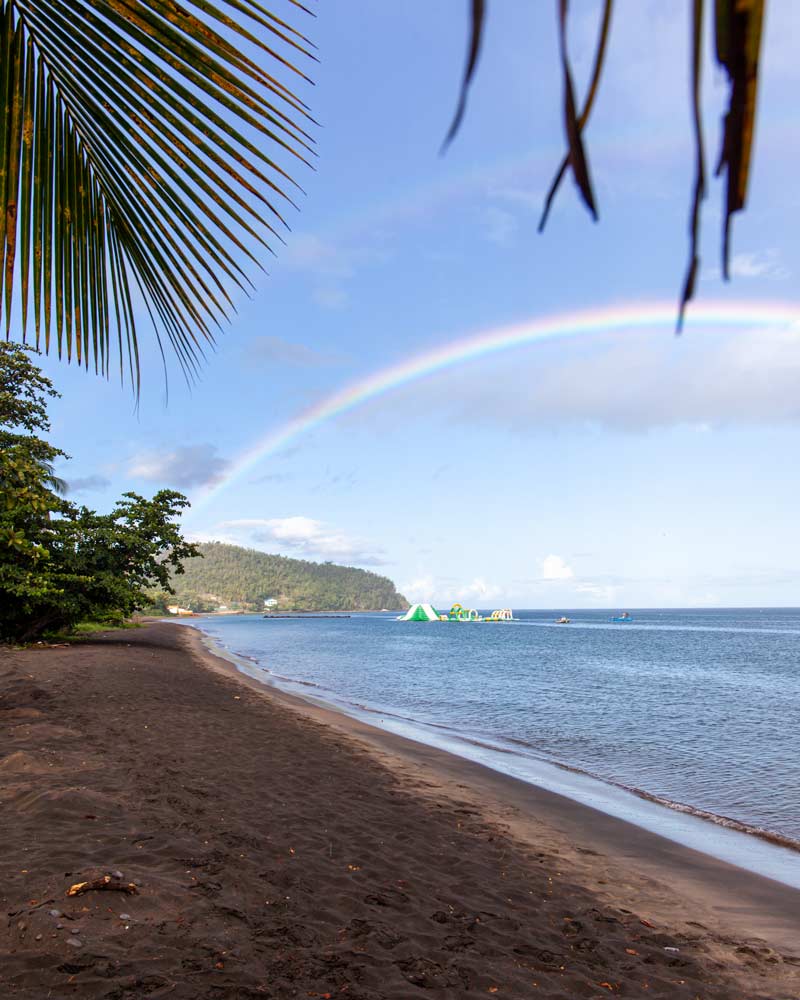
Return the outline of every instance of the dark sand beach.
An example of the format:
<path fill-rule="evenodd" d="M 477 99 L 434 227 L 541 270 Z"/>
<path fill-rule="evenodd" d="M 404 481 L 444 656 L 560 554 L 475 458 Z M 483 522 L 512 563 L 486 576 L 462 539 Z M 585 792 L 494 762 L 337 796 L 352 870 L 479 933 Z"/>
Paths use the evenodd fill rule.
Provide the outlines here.
<path fill-rule="evenodd" d="M 0 847 L 1 855 L 0 996 L 34 1000 L 78 998 L 348 998 L 352 1000 L 483 997 L 792 998 L 800 997 L 800 893 L 688 850 L 559 797 L 259 686 L 204 649 L 195 631 L 168 624 L 153 624 L 72 646 L 0 652 Z M 70 885 L 114 872 L 138 892 L 98 891 L 67 897 Z"/>

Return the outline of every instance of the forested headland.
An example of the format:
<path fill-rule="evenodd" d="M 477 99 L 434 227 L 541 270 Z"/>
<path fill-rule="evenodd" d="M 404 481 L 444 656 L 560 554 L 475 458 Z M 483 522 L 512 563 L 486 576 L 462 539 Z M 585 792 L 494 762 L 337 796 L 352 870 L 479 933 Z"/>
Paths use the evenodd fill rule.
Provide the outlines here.
<path fill-rule="evenodd" d="M 176 596 L 156 595 L 156 604 L 176 604 L 194 612 L 214 611 L 223 608 L 255 611 L 264 609 L 266 601 L 276 601 L 267 610 L 341 611 L 404 610 L 409 604 L 388 578 L 366 570 L 326 562 L 320 563 L 275 555 L 220 542 L 199 543 L 198 549 L 203 558 L 186 561 L 183 574 L 171 579 Z"/>

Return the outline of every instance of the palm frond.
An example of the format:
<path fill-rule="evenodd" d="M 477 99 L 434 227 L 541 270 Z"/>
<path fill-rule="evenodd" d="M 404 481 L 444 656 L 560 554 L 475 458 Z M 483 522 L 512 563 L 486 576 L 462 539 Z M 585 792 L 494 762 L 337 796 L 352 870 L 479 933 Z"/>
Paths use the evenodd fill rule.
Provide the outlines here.
<path fill-rule="evenodd" d="M 569 152 L 569 162 L 575 180 L 585 205 L 596 222 L 598 215 L 589 170 L 588 162 L 583 143 L 583 129 L 578 119 L 572 76 L 567 49 L 567 28 L 568 0 L 559 0 L 559 46 L 562 69 L 564 102 L 564 120 Z"/>
<path fill-rule="evenodd" d="M 285 212 L 298 188 L 288 164 L 311 165 L 313 118 L 293 88 L 309 80 L 299 64 L 314 60 L 313 46 L 303 34 L 255 0 L 23 0 L 0 0 L 0 309 L 4 310 L 7 339 L 18 312 L 20 327 L 13 338 L 27 341 L 31 325 L 36 344 L 108 374 L 114 353 L 139 387 L 137 291 L 160 336 L 168 338 L 187 373 L 194 371 L 203 350 L 233 306 L 232 291 L 252 287 L 244 267 L 261 266 L 257 247 L 271 251 L 287 226 Z"/>
<path fill-rule="evenodd" d="M 682 290 L 679 308 L 677 331 L 681 332 L 687 304 L 693 298 L 700 261 L 698 245 L 699 241 L 700 207 L 705 194 L 705 152 L 701 108 L 702 33 L 704 12 L 704 0 L 693 0 L 692 15 L 692 106 L 695 145 L 695 175 L 689 229 L 689 260 Z"/>
<path fill-rule="evenodd" d="M 458 101 L 452 122 L 442 145 L 441 152 L 444 153 L 459 130 L 466 109 L 467 97 L 476 69 L 481 49 L 486 10 L 485 0 L 471 0 L 470 37 L 467 58 Z"/>
<path fill-rule="evenodd" d="M 728 106 L 724 117 L 721 149 L 716 174 L 726 176 L 723 212 L 722 274 L 728 280 L 732 216 L 743 209 L 746 202 L 756 117 L 756 104 L 762 31 L 767 0 L 713 0 L 716 58 L 727 74 L 729 83 Z M 564 95 L 564 120 L 568 148 L 547 194 L 538 229 L 543 231 L 561 181 L 570 167 L 582 199 L 595 221 L 598 215 L 583 138 L 583 134 L 597 94 L 609 39 L 613 0 L 603 0 L 599 34 L 588 91 L 582 109 L 578 114 L 567 47 L 569 0 L 555 0 L 558 24 L 558 39 Z M 705 0 L 692 0 L 690 24 L 692 125 L 694 134 L 694 180 L 689 222 L 689 257 L 678 307 L 677 332 L 681 330 L 687 304 L 693 298 L 699 266 L 699 237 L 701 205 L 706 193 L 706 165 L 701 103 L 702 34 Z M 485 3 L 471 0 L 471 41 L 458 107 L 443 148 L 447 147 L 461 125 L 468 90 L 473 81 L 486 18 Z"/>
<path fill-rule="evenodd" d="M 591 78 L 583 107 L 576 123 L 577 130 L 581 133 L 588 122 L 598 90 L 606 53 L 610 30 L 611 19 L 613 8 L 613 0 L 604 0 L 604 4 Z M 564 157 L 556 174 L 546 197 L 538 228 L 540 233 L 544 230 L 555 196 L 562 180 L 571 162 L 571 154 L 569 150 Z"/>
<path fill-rule="evenodd" d="M 724 278 L 729 278 L 730 235 L 731 217 L 745 206 L 755 122 L 758 72 L 765 0 L 716 0 L 716 48 L 717 60 L 726 70 L 730 85 L 728 108 L 725 115 L 720 158 L 716 174 L 726 174 L 726 189 L 724 209 L 722 260 Z"/>

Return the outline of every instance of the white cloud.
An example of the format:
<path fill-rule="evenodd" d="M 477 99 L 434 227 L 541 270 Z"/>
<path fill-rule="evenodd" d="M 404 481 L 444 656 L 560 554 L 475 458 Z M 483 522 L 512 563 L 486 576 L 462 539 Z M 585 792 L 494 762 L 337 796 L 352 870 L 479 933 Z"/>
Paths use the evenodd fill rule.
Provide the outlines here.
<path fill-rule="evenodd" d="M 318 286 L 313 293 L 314 300 L 320 305 L 327 309 L 334 310 L 343 308 L 349 303 L 349 295 L 342 286 L 333 284 Z"/>
<path fill-rule="evenodd" d="M 486 236 L 489 241 L 500 246 L 508 246 L 511 242 L 519 227 L 516 217 L 510 211 L 491 205 L 484 211 L 484 220 Z"/>
<path fill-rule="evenodd" d="M 488 583 L 483 577 L 476 577 L 472 582 L 455 588 L 456 597 L 462 600 L 479 601 L 488 601 L 496 599 L 503 594 L 503 587 Z"/>
<path fill-rule="evenodd" d="M 322 237 L 315 234 L 295 234 L 290 241 L 283 259 L 286 265 L 292 270 L 307 274 L 312 280 L 312 299 L 325 309 L 341 309 L 349 302 L 347 283 L 352 280 L 361 268 L 386 260 L 387 252 L 374 240 L 381 235 L 373 232 L 371 242 L 356 246 Z"/>
<path fill-rule="evenodd" d="M 537 214 L 541 212 L 543 199 L 541 192 L 537 189 L 533 190 L 511 184 L 492 184 L 487 192 L 490 198 L 501 200 L 521 207 L 530 212 Z"/>
<path fill-rule="evenodd" d="M 313 234 L 295 234 L 291 239 L 284 256 L 286 263 L 295 270 L 306 271 L 331 278 L 345 279 L 353 276 L 354 270 L 348 259 L 348 255 L 339 247 L 332 242 Z"/>
<path fill-rule="evenodd" d="M 522 432 L 575 425 L 633 432 L 676 426 L 713 430 L 725 426 L 751 426 L 800 422 L 800 326 L 781 329 L 752 327 L 731 332 L 692 328 L 690 306 L 688 327 L 679 339 L 666 331 L 634 330 L 584 340 L 515 351 L 433 377 L 406 390 L 408 407 L 419 416 L 432 414 L 462 424 Z"/>
<path fill-rule="evenodd" d="M 735 254 L 732 258 L 730 264 L 730 272 L 732 277 L 749 278 L 765 277 L 775 280 L 782 280 L 789 277 L 790 273 L 781 261 L 779 251 L 775 249 L 770 249 L 765 251 Z"/>
<path fill-rule="evenodd" d="M 432 576 L 423 576 L 403 584 L 399 589 L 401 593 L 411 602 L 428 602 L 432 600 L 437 592 L 437 586 Z"/>
<path fill-rule="evenodd" d="M 355 276 L 355 266 L 348 253 L 341 247 L 328 240 L 313 234 L 295 234 L 290 242 L 284 257 L 285 263 L 293 270 L 306 273 L 310 276 L 313 285 L 312 298 L 322 307 L 328 309 L 340 309 L 346 304 L 348 297 L 345 284 Z"/>
<path fill-rule="evenodd" d="M 229 464 L 228 460 L 218 456 L 216 447 L 210 444 L 179 446 L 170 451 L 157 451 L 153 450 L 140 453 L 131 460 L 128 469 L 130 475 L 143 479 L 160 482 L 164 487 L 190 487 L 214 483 L 221 478 Z"/>
<path fill-rule="evenodd" d="M 576 585 L 576 592 L 588 595 L 597 600 L 605 604 L 612 604 L 619 588 L 609 584 L 605 585 L 588 582 L 581 582 Z"/>
<path fill-rule="evenodd" d="M 320 521 L 300 515 L 281 518 L 256 518 L 229 520 L 220 525 L 221 530 L 245 535 L 253 542 L 274 544 L 291 550 L 295 553 L 321 559 L 370 565 L 381 565 L 380 551 L 363 540 L 350 537 L 345 533 L 331 528 Z"/>
<path fill-rule="evenodd" d="M 567 564 L 563 558 L 557 555 L 552 554 L 545 557 L 541 562 L 542 578 L 546 580 L 566 580 L 574 577 L 574 573 L 571 567 Z"/>
<path fill-rule="evenodd" d="M 104 476 L 96 475 L 91 475 L 87 477 L 72 479 L 67 482 L 67 492 L 72 495 L 84 492 L 97 491 L 101 491 L 110 485 L 110 480 Z"/>
<path fill-rule="evenodd" d="M 276 336 L 264 335 L 253 339 L 244 346 L 243 353 L 248 364 L 254 361 L 263 361 L 304 366 L 314 366 L 328 364 L 335 360 L 332 355 L 325 354 L 298 342 L 292 342 Z"/>

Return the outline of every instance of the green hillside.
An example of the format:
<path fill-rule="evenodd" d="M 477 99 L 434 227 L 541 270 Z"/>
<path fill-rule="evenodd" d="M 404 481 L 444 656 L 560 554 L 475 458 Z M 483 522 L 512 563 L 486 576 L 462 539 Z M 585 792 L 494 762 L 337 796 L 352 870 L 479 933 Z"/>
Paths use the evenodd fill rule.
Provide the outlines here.
<path fill-rule="evenodd" d="M 186 561 L 185 574 L 174 577 L 172 584 L 176 591 L 175 602 L 195 610 L 213 610 L 222 605 L 262 611 L 266 598 L 278 601 L 274 610 L 352 611 L 408 608 L 408 603 L 388 578 L 361 569 L 289 558 L 218 542 L 210 542 L 199 545 L 203 557 Z"/>

